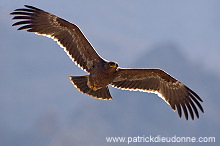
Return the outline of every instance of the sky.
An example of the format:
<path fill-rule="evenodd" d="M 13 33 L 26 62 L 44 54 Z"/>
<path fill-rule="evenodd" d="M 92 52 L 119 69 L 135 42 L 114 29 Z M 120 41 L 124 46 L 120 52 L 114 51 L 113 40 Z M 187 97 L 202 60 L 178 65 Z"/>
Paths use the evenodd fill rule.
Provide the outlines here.
<path fill-rule="evenodd" d="M 21 0 L 17 1 L 3 0 L 0 4 L 0 40 L 1 44 L 0 51 L 0 66 L 1 70 L 0 97 L 0 145 L 60 145 L 85 144 L 106 145 L 104 136 L 119 136 L 157 134 L 168 136 L 175 134 L 181 136 L 214 136 L 219 139 L 217 129 L 210 127 L 219 127 L 220 117 L 218 113 L 219 107 L 220 68 L 218 64 L 220 60 L 220 18 L 219 1 L 215 0 L 204 1 L 198 0 L 157 0 L 153 1 L 135 0 L 109 0 L 105 1 L 97 0 L 69 0 L 57 1 Z M 175 113 L 155 95 L 117 90 L 110 88 L 111 93 L 115 98 L 111 103 L 94 99 L 77 91 L 69 81 L 68 76 L 73 75 L 86 75 L 68 57 L 62 49 L 53 41 L 48 38 L 23 31 L 16 31 L 17 27 L 10 26 L 16 21 L 11 20 L 9 13 L 18 8 L 22 8 L 24 4 L 32 5 L 52 13 L 78 25 L 100 55 L 107 60 L 117 61 L 120 67 L 162 68 L 189 86 L 202 96 L 204 101 L 205 114 L 201 114 L 201 119 L 187 122 L 183 119 L 179 119 L 176 112 Z M 127 124 L 122 124 L 128 120 Z M 87 136 L 87 140 L 82 139 Z"/>

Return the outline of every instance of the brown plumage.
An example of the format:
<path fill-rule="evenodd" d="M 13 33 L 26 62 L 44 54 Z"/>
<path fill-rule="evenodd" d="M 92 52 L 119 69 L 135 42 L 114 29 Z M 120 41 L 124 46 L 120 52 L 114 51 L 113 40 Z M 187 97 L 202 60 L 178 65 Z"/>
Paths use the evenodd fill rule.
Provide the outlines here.
<path fill-rule="evenodd" d="M 194 113 L 198 119 L 199 117 L 198 107 L 203 113 L 204 111 L 200 103 L 202 100 L 196 93 L 180 82 L 162 70 L 160 69 L 129 69 L 119 68 L 117 62 L 110 62 L 100 57 L 77 26 L 65 20 L 47 12 L 32 6 L 25 5 L 26 8 L 18 9 L 11 13 L 13 15 L 17 15 L 12 19 L 22 19 L 22 21 L 19 21 L 13 24 L 13 26 L 22 25 L 18 30 L 22 30 L 25 29 L 29 32 L 33 32 L 40 35 L 44 35 L 56 40 L 59 45 L 64 48 L 64 49 L 71 59 L 86 72 L 90 74 L 86 76 L 69 76 L 71 81 L 77 89 L 83 93 L 91 96 L 97 98 L 107 100 L 111 100 L 112 98 L 109 92 L 108 86 L 109 84 L 114 87 L 122 89 L 149 92 L 155 93 L 159 95 L 166 103 L 170 105 L 173 110 L 177 110 L 180 117 L 181 117 L 183 111 L 187 120 L 190 113 L 191 118 L 194 119 Z"/>

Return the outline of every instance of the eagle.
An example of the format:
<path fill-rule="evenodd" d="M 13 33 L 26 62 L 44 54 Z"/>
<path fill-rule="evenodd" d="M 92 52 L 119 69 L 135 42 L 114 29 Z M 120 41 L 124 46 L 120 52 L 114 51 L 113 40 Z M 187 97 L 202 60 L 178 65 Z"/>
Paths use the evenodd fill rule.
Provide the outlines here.
<path fill-rule="evenodd" d="M 21 25 L 17 30 L 27 30 L 27 32 L 33 32 L 39 35 L 43 35 L 53 39 L 60 45 L 71 59 L 89 75 L 82 76 L 69 76 L 70 80 L 79 91 L 95 98 L 106 100 L 112 100 L 112 97 L 109 91 L 108 85 L 121 89 L 146 92 L 155 93 L 165 101 L 175 111 L 177 110 L 181 119 L 183 112 L 187 121 L 190 115 L 193 121 L 195 114 L 198 119 L 199 117 L 198 109 L 204 114 L 204 110 L 200 103 L 203 101 L 195 92 L 179 81 L 161 69 L 141 69 L 123 68 L 119 67 L 117 62 L 109 61 L 105 60 L 98 54 L 82 32 L 76 25 L 65 20 L 50 13 L 35 7 L 24 4 L 25 8 L 16 9 L 10 14 L 15 15 L 13 19 L 19 20 L 11 26 Z"/>

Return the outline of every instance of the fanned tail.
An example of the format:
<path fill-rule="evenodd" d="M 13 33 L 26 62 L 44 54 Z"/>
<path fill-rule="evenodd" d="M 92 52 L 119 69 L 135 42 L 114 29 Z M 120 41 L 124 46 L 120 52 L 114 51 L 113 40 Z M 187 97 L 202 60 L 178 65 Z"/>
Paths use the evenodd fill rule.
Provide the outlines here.
<path fill-rule="evenodd" d="M 77 89 L 81 92 L 88 95 L 93 97 L 96 98 L 106 100 L 112 100 L 112 98 L 110 94 L 109 90 L 107 86 L 102 88 L 95 91 L 88 87 L 87 83 L 88 79 L 89 76 L 69 76 L 70 80 Z"/>

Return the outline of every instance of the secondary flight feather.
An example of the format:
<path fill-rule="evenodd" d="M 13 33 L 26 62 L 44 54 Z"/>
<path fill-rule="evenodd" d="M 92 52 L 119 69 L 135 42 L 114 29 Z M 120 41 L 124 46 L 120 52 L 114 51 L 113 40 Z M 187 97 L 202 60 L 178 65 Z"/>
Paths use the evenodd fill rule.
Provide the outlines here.
<path fill-rule="evenodd" d="M 33 32 L 39 35 L 43 35 L 54 39 L 64 50 L 73 61 L 85 71 L 90 74 L 85 76 L 69 76 L 70 80 L 79 91 L 95 98 L 107 100 L 111 100 L 112 98 L 108 88 L 108 85 L 121 89 L 139 91 L 149 92 L 158 94 L 166 103 L 170 105 L 173 110 L 177 110 L 179 117 L 182 117 L 182 111 L 184 114 L 186 119 L 188 120 L 189 114 L 193 120 L 195 114 L 198 119 L 199 117 L 199 113 L 198 108 L 202 113 L 204 111 L 200 103 L 202 100 L 197 94 L 185 85 L 171 76 L 161 69 L 130 69 L 120 68 L 116 62 L 108 61 L 102 58 L 95 50 L 77 26 L 48 12 L 32 6 L 25 5 L 25 8 L 17 9 L 12 12 L 11 15 L 15 15 L 12 19 L 21 20 L 13 24 L 13 26 L 21 25 L 18 30 L 26 29 L 29 32 Z"/>

